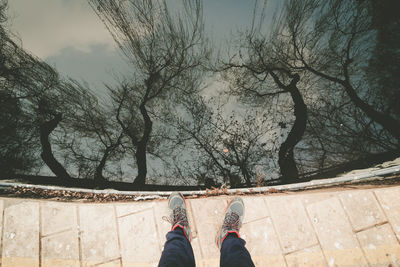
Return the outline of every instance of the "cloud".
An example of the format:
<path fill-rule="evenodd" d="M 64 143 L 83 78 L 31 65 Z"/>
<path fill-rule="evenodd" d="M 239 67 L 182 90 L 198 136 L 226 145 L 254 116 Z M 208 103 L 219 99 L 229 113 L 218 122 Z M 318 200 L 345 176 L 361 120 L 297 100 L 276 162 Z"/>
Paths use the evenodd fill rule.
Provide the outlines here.
<path fill-rule="evenodd" d="M 61 50 L 59 54 L 53 56 L 49 56 L 46 60 L 46 62 L 55 67 L 59 72 L 62 75 L 68 76 L 75 79 L 89 83 L 91 89 L 95 91 L 99 96 L 104 97 L 106 94 L 106 89 L 103 83 L 110 85 L 114 85 L 116 83 L 114 75 L 129 75 L 129 67 L 117 51 L 108 49 L 105 45 L 94 45 L 90 48 L 90 52 L 83 52 L 70 47 Z"/>
<path fill-rule="evenodd" d="M 108 49 L 114 49 L 114 42 L 111 36 L 101 21 L 94 13 L 86 1 L 78 0 L 13 0 L 9 2 L 9 14 L 12 26 L 11 29 L 18 34 L 22 41 L 24 48 L 30 51 L 34 54 L 44 59 L 58 54 L 65 48 L 70 47 L 83 52 L 90 52 L 93 45 L 106 45 Z"/>

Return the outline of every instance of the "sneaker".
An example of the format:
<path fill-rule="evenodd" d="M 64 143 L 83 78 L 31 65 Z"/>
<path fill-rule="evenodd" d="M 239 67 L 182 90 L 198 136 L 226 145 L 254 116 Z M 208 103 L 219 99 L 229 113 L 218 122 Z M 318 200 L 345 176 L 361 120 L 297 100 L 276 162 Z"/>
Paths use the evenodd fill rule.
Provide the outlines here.
<path fill-rule="evenodd" d="M 244 205 L 243 201 L 240 197 L 236 197 L 229 203 L 226 209 L 226 212 L 224 220 L 216 241 L 218 248 L 221 249 L 222 244 L 225 239 L 229 233 L 234 233 L 239 237 L 240 237 L 239 233 L 239 229 L 241 228 L 244 215 Z"/>
<path fill-rule="evenodd" d="M 190 242 L 192 238 L 186 212 L 186 203 L 184 198 L 182 194 L 177 192 L 173 192 L 169 197 L 169 209 L 170 213 L 169 218 L 164 217 L 162 218 L 168 221 L 172 224 L 172 228 L 171 231 L 175 230 L 178 227 L 182 228 L 185 235 Z"/>

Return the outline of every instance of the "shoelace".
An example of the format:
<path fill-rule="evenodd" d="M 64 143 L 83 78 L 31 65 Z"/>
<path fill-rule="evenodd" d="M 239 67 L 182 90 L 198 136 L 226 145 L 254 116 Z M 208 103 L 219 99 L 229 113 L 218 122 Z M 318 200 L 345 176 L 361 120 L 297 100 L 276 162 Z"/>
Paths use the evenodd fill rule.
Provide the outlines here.
<path fill-rule="evenodd" d="M 240 220 L 240 216 L 235 212 L 231 212 L 227 214 L 224 220 L 223 227 L 223 229 L 228 230 L 234 230 L 238 231 L 239 229 Z"/>
<path fill-rule="evenodd" d="M 185 210 L 179 207 L 176 207 L 173 211 L 172 218 L 170 217 L 163 216 L 162 219 L 171 223 L 173 226 L 179 223 L 182 223 L 183 226 L 187 226 L 188 224 L 188 222 Z"/>

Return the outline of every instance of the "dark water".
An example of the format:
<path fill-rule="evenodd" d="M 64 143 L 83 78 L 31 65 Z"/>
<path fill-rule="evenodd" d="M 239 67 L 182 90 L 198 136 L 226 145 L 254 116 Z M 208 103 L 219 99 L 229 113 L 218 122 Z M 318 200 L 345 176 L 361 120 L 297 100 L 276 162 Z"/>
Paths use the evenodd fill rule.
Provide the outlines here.
<path fill-rule="evenodd" d="M 6 9 L 7 3 L 3 0 L 0 6 L 0 177 L 58 176 L 57 183 L 74 184 L 79 177 L 83 186 L 110 187 L 109 181 L 130 183 L 127 187 L 141 187 L 145 184 L 194 186 L 198 185 L 239 187 L 303 181 L 313 175 L 323 177 L 397 157 L 399 153 L 400 127 L 400 20 L 395 1 L 293 1 L 245 6 L 234 2 L 186 1 L 186 8 L 178 1 L 173 3 L 174 10 L 167 11 L 160 5 L 155 10 L 145 4 L 135 7 L 126 3 L 118 10 L 111 5 L 118 0 L 104 1 L 90 0 L 91 12 L 104 22 L 114 37 L 127 68 L 114 74 L 113 79 L 97 76 L 97 84 L 106 81 L 101 94 L 85 80 L 69 78 L 27 50 L 12 32 Z M 125 187 L 122 183 L 113 186 Z"/>

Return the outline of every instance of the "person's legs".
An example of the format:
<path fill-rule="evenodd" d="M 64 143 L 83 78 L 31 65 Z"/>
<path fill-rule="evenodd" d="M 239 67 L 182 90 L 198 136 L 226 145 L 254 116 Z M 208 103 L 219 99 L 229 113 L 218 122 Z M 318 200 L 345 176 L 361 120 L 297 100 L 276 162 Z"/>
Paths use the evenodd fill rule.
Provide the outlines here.
<path fill-rule="evenodd" d="M 159 266 L 167 267 L 168 266 L 176 266 L 178 267 L 195 266 L 194 254 L 190 243 L 183 232 L 182 228 L 178 227 L 174 230 L 169 232 L 166 236 L 167 240 L 164 246 L 164 251 L 163 249 L 162 255 L 160 259 Z"/>
<path fill-rule="evenodd" d="M 250 255 L 248 251 L 245 247 L 246 242 L 242 238 L 238 237 L 235 233 L 229 233 L 223 242 L 221 247 L 220 266 L 223 267 L 227 266 L 242 267 L 247 267 L 254 266 L 253 262 Z"/>
<path fill-rule="evenodd" d="M 240 267 L 250 267 L 254 266 L 254 264 L 249 253 L 245 247 L 245 241 L 240 238 L 239 231 L 241 227 L 244 215 L 244 204 L 241 198 L 237 197 L 231 201 L 227 207 L 225 217 L 219 233 L 217 237 L 217 245 L 221 251 L 220 262 L 221 267 L 229 266 Z"/>
<path fill-rule="evenodd" d="M 178 193 L 172 193 L 169 198 L 169 208 L 170 214 L 167 220 L 172 223 L 172 228 L 170 232 L 166 235 L 167 240 L 159 262 L 159 266 L 165 267 L 166 266 L 191 266 L 195 266 L 194 254 L 190 243 L 191 239 L 191 233 L 186 214 L 186 204 L 182 194 Z"/>

